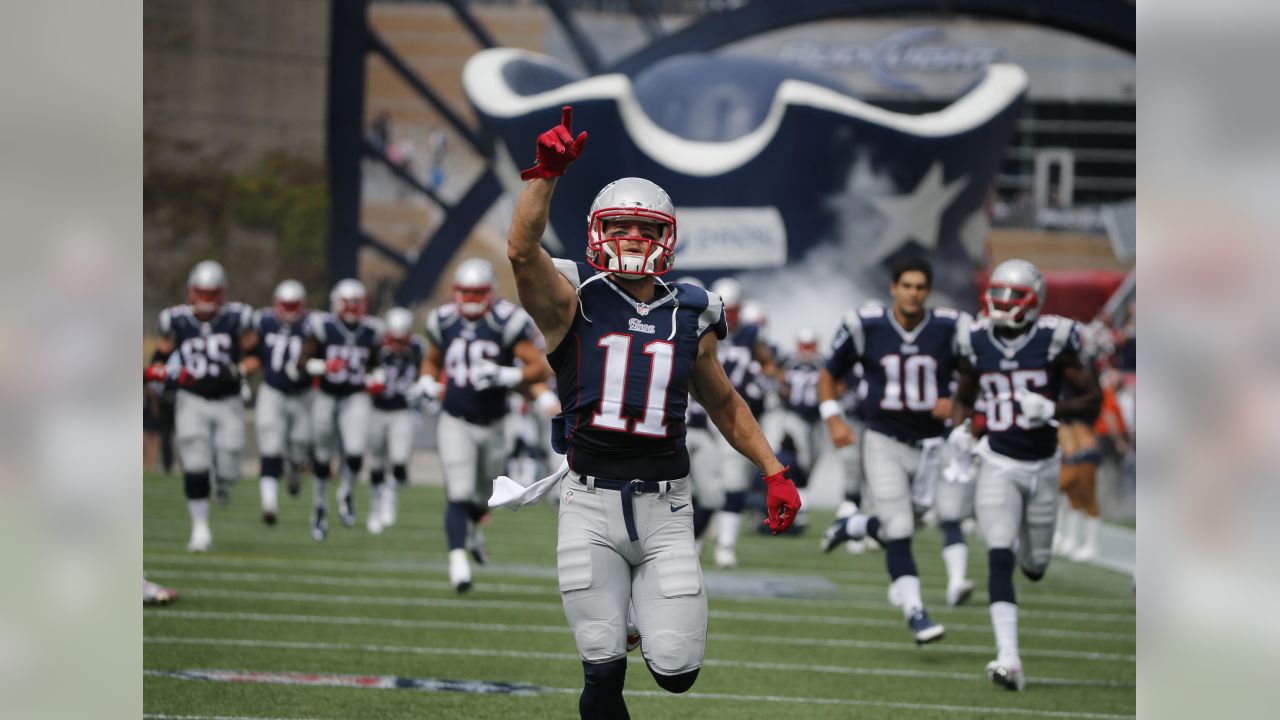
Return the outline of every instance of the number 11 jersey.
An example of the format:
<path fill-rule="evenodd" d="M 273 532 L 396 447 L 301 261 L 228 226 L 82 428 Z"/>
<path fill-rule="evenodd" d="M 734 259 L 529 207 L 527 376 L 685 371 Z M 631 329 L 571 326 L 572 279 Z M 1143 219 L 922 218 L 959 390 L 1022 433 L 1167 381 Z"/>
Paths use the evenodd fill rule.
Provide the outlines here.
<path fill-rule="evenodd" d="M 692 285 L 657 281 L 653 300 L 643 304 L 585 263 L 557 259 L 556 267 L 578 292 L 578 308 L 568 334 L 547 358 L 556 375 L 562 410 L 553 430 L 566 453 L 570 468 L 579 473 L 612 479 L 671 480 L 688 476 L 689 458 L 685 442 L 685 425 L 691 375 L 701 338 L 710 331 L 722 340 L 728 332 L 719 296 Z"/>

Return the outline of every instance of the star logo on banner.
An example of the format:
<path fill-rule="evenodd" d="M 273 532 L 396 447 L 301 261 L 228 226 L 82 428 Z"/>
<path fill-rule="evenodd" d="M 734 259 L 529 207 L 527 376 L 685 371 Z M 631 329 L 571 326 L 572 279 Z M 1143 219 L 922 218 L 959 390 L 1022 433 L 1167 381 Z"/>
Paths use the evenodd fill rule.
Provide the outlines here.
<path fill-rule="evenodd" d="M 873 195 L 867 198 L 885 222 L 874 245 L 868 252 L 868 258 L 874 262 L 881 261 L 909 242 L 914 241 L 929 252 L 938 249 L 942 216 L 953 201 L 969 184 L 968 178 L 962 176 L 945 183 L 942 161 L 935 161 L 911 193 L 899 195 Z"/>

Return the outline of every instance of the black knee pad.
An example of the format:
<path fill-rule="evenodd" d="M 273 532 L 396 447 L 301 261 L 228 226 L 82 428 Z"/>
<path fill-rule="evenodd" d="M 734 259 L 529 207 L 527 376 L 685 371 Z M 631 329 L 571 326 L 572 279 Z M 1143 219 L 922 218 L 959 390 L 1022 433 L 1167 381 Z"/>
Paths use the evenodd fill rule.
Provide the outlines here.
<path fill-rule="evenodd" d="M 208 470 L 203 472 L 188 472 L 184 473 L 184 491 L 187 498 L 193 500 L 208 499 L 211 493 L 211 487 L 210 476 Z"/>
<path fill-rule="evenodd" d="M 943 536 L 943 545 L 946 547 L 955 544 L 965 544 L 965 540 L 960 521 L 943 521 L 941 525 Z"/>
<path fill-rule="evenodd" d="M 381 469 L 375 469 L 370 471 L 370 484 L 373 486 L 379 486 L 383 484 L 385 480 L 385 472 Z"/>
<path fill-rule="evenodd" d="M 345 462 L 347 467 L 353 475 L 358 475 L 363 466 L 363 456 L 357 455 L 346 456 Z"/>
<path fill-rule="evenodd" d="M 1016 562 L 1012 549 L 1000 548 L 988 550 L 989 568 L 988 589 L 990 602 L 1017 602 L 1013 584 L 1013 573 Z"/>
<path fill-rule="evenodd" d="M 658 673 L 649 665 L 650 672 L 657 684 L 665 690 L 669 692 L 677 694 L 686 692 L 693 686 L 700 671 L 700 668 L 696 668 L 690 671 L 674 675 L 663 675 Z"/>
<path fill-rule="evenodd" d="M 326 480 L 330 477 L 331 469 L 328 462 L 323 462 L 316 458 L 313 458 L 312 463 L 312 472 L 317 479 Z"/>
<path fill-rule="evenodd" d="M 589 663 L 583 660 L 584 686 L 579 703 L 580 717 L 604 720 L 630 720 L 623 696 L 626 671 L 626 656 L 617 660 L 604 663 Z"/>
<path fill-rule="evenodd" d="M 260 466 L 260 477 L 280 478 L 283 473 L 284 466 L 282 457 L 278 456 L 262 456 Z"/>
<path fill-rule="evenodd" d="M 406 484 L 408 480 L 407 473 L 407 466 L 402 464 L 400 465 L 393 465 L 392 470 L 392 474 L 397 484 L 402 485 Z"/>
<path fill-rule="evenodd" d="M 1045 576 L 1046 570 L 1041 570 L 1037 571 L 1029 569 L 1025 566 L 1020 568 L 1025 577 L 1034 582 L 1039 582 Z"/>

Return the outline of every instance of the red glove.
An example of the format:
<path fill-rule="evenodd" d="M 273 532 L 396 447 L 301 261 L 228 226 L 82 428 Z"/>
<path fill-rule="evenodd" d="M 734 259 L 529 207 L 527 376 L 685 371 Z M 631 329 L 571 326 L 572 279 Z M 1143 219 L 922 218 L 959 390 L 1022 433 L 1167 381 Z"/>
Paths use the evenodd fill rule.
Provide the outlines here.
<path fill-rule="evenodd" d="M 168 380 L 168 371 L 165 365 L 159 363 L 155 363 L 144 368 L 144 382 L 164 382 Z"/>
<path fill-rule="evenodd" d="M 587 140 L 587 134 L 584 130 L 574 139 L 571 133 L 572 127 L 572 110 L 570 106 L 564 106 L 562 110 L 562 123 L 538 136 L 535 166 L 522 171 L 520 176 L 522 181 L 538 178 L 558 177 L 564 174 L 569 165 L 576 160 L 584 148 Z"/>
<path fill-rule="evenodd" d="M 767 500 L 768 516 L 766 523 L 774 535 L 786 531 L 792 524 L 801 505 L 801 500 L 795 485 L 788 476 L 789 467 L 784 467 L 780 472 L 764 477 L 767 487 Z"/>
<path fill-rule="evenodd" d="M 344 359 L 335 357 L 326 361 L 325 368 L 325 373 L 336 373 L 346 368 L 346 362 Z"/>
<path fill-rule="evenodd" d="M 181 370 L 177 380 L 178 385 L 185 388 L 193 385 L 197 382 L 197 378 L 184 367 Z"/>

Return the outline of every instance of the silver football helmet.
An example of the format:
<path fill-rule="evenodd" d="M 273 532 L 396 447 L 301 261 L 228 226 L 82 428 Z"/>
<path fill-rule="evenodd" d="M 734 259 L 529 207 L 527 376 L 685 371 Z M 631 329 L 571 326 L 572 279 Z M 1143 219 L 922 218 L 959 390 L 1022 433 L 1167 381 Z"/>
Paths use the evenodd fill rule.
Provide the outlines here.
<path fill-rule="evenodd" d="M 992 271 L 985 295 L 986 312 L 995 326 L 1013 329 L 1022 329 L 1035 322 L 1041 312 L 1045 299 L 1045 287 L 1043 278 L 1038 268 L 1030 262 L 1019 259 L 1010 259 L 1001 263 Z"/>
<path fill-rule="evenodd" d="M 368 304 L 367 293 L 365 287 L 358 279 L 348 278 L 339 281 L 330 292 L 331 312 L 343 322 L 349 325 L 353 325 L 361 320 L 367 314 Z"/>
<path fill-rule="evenodd" d="M 753 300 L 749 300 L 742 303 L 741 312 L 741 321 L 745 324 L 763 326 L 767 325 L 767 318 L 762 305 L 758 302 Z"/>
<path fill-rule="evenodd" d="M 797 353 L 809 355 L 817 353 L 818 339 L 815 331 L 809 328 L 802 328 L 797 332 L 796 339 Z"/>
<path fill-rule="evenodd" d="M 741 284 L 736 280 L 732 278 L 722 278 L 711 285 L 711 291 L 719 296 L 723 304 L 727 308 L 736 308 L 741 305 L 743 292 Z"/>
<path fill-rule="evenodd" d="M 414 320 L 412 312 L 404 307 L 393 307 L 387 311 L 384 317 L 386 326 L 385 339 L 388 344 L 401 348 L 408 345 L 412 331 Z"/>
<path fill-rule="evenodd" d="M 273 295 L 273 303 L 276 315 L 282 322 L 289 323 L 296 322 L 301 316 L 305 308 L 306 294 L 304 286 L 297 280 L 287 279 L 278 284 Z"/>
<path fill-rule="evenodd" d="M 225 300 L 226 274 L 223 268 L 218 262 L 211 260 L 204 260 L 195 265 L 188 276 L 188 301 L 197 315 L 205 317 L 212 316 L 218 312 Z"/>
<path fill-rule="evenodd" d="M 677 234 L 674 204 L 665 191 L 655 184 L 642 178 L 629 177 L 617 180 L 605 186 L 597 195 L 590 207 L 587 219 L 588 227 L 587 260 L 593 268 L 632 278 L 666 273 L 673 267 Z M 617 221 L 628 221 L 653 225 L 655 232 L 651 235 L 637 236 L 606 232 L 605 224 Z M 624 252 L 620 246 L 623 241 L 643 243 L 643 250 L 639 252 Z"/>
<path fill-rule="evenodd" d="M 481 317 L 491 308 L 494 299 L 493 288 L 496 278 L 494 269 L 490 263 L 482 258 L 471 258 L 459 265 L 454 274 L 453 296 L 455 303 L 464 317 L 474 319 Z"/>

